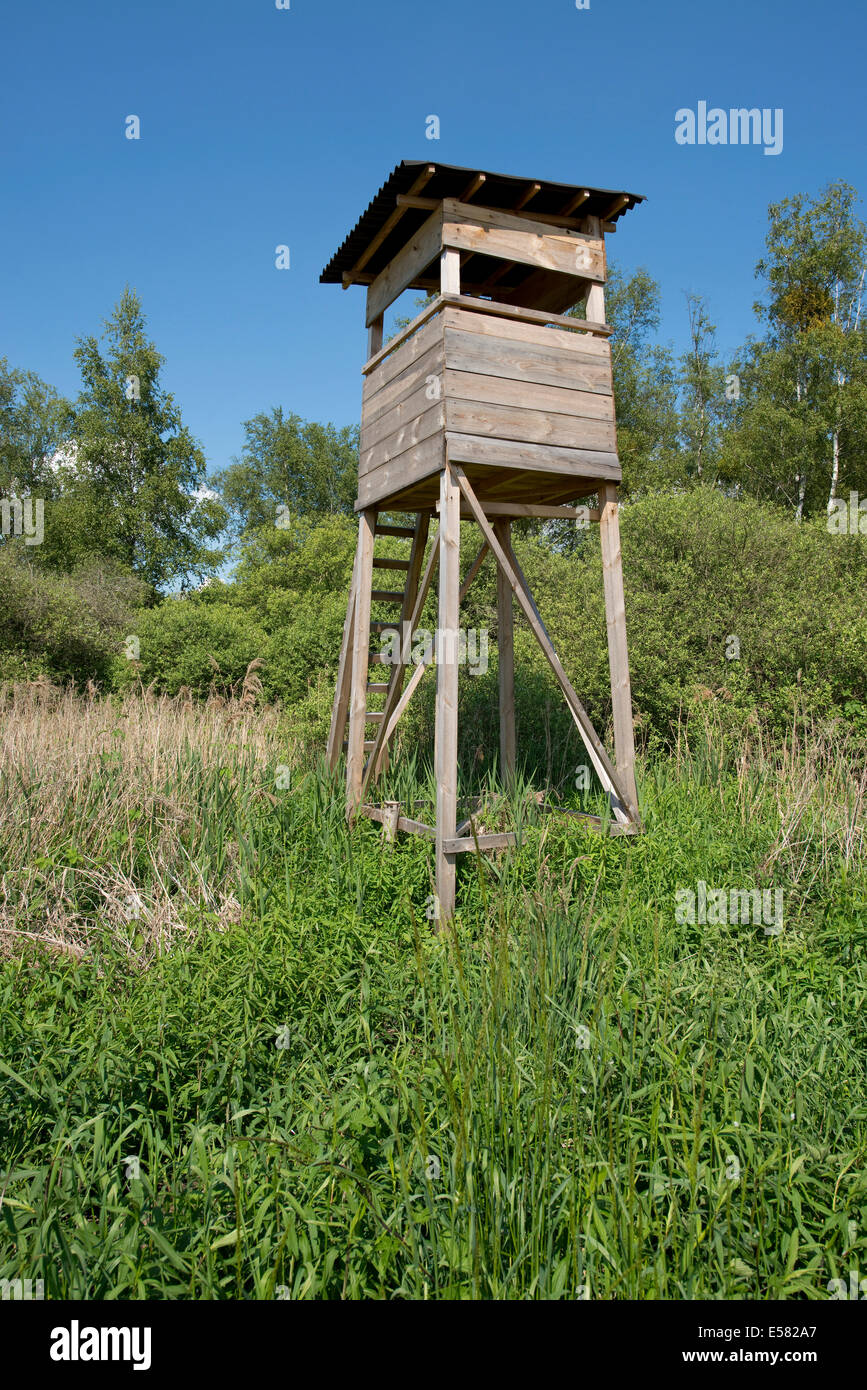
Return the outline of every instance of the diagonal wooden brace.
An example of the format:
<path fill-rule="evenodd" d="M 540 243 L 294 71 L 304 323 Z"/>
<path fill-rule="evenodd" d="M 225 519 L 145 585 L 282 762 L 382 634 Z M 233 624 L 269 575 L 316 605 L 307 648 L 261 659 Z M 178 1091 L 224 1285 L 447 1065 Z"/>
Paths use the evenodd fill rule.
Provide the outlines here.
<path fill-rule="evenodd" d="M 507 578 L 524 614 L 560 685 L 590 759 L 604 789 L 611 795 L 614 814 L 619 822 L 640 824 L 638 809 L 633 803 L 566 674 L 552 644 L 526 580 L 510 547 L 508 555 L 500 543 L 461 467 L 452 464 L 453 474 L 500 568 Z"/>

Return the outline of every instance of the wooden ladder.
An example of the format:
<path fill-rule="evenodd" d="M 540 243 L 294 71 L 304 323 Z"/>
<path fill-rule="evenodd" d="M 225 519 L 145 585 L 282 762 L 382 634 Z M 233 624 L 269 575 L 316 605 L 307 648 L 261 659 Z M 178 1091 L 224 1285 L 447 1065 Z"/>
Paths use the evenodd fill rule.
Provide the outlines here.
<path fill-rule="evenodd" d="M 375 780 L 388 767 L 388 724 L 399 699 L 411 647 L 412 633 L 408 630 L 418 595 L 421 567 L 428 535 L 430 512 L 418 512 L 413 526 L 380 522 L 378 509 L 367 509 L 360 517 L 359 536 L 343 634 L 327 753 L 329 766 L 335 771 L 342 751 L 347 754 L 347 793 L 353 805 L 357 805 L 371 780 Z M 412 542 L 407 559 L 376 555 L 375 540 L 383 535 Z M 385 631 L 399 634 L 399 658 L 395 661 L 390 653 L 370 649 L 370 637 L 380 638 Z M 389 666 L 388 679 L 369 679 L 369 666 Z M 389 577 L 400 574 L 403 580 L 402 588 L 387 587 Z M 390 617 L 373 616 L 372 609 L 393 610 Z M 384 698 L 380 708 L 370 708 L 370 697 Z M 368 725 L 374 726 L 373 737 L 367 738 Z M 384 587 L 374 587 L 378 580 Z"/>

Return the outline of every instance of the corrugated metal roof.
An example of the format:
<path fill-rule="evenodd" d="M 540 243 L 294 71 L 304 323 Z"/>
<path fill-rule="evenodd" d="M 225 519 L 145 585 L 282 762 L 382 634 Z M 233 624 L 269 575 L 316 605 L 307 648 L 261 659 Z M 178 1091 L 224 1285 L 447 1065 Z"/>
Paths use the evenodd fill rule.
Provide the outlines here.
<path fill-rule="evenodd" d="M 395 168 L 319 277 L 322 283 L 342 283 L 343 274 L 350 272 L 397 207 L 397 195 L 408 193 L 427 166 L 435 170 L 421 191 L 421 196 L 439 201 L 445 198 L 461 198 L 478 174 L 484 173 L 484 182 L 470 200 L 480 206 L 506 210 L 515 208 L 529 187 L 537 182 L 540 188 L 526 204 L 525 212 L 551 215 L 560 214 L 582 190 L 590 195 L 580 205 L 580 216 L 598 216 L 614 221 L 643 200 L 643 196 L 619 190 L 589 188 L 583 184 L 564 184 L 424 161 L 403 161 Z M 430 215 L 428 210 L 408 208 L 364 267 L 364 274 L 377 275 L 407 242 Z M 620 199 L 626 200 L 621 207 L 615 207 Z"/>

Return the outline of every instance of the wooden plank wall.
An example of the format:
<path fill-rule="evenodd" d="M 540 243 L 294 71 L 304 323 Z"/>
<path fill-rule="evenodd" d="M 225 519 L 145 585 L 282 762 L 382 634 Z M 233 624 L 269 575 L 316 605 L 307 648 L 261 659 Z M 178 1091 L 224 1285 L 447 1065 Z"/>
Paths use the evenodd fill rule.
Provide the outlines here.
<path fill-rule="evenodd" d="M 359 473 L 359 500 L 366 504 L 440 469 L 444 461 L 445 410 L 442 395 L 443 369 L 443 324 L 439 316 L 430 320 L 364 378 Z"/>
<path fill-rule="evenodd" d="M 367 296 L 366 326 L 370 327 L 376 320 L 401 293 L 411 285 L 438 254 L 442 244 L 442 209 L 437 209 L 424 223 L 410 240 L 388 264 L 369 286 Z"/>
<path fill-rule="evenodd" d="M 366 506 L 437 471 L 443 465 L 443 435 L 448 439 L 449 457 L 458 462 L 515 467 L 619 480 L 609 343 L 604 338 L 447 306 L 383 361 L 365 379 L 363 402 L 359 499 Z"/>
<path fill-rule="evenodd" d="M 442 240 L 445 246 L 451 247 L 599 283 L 605 281 L 605 261 L 604 244 L 597 224 L 593 237 L 577 231 L 555 230 L 545 224 L 514 216 L 502 211 L 469 206 L 453 200 L 445 200 L 443 206 Z"/>

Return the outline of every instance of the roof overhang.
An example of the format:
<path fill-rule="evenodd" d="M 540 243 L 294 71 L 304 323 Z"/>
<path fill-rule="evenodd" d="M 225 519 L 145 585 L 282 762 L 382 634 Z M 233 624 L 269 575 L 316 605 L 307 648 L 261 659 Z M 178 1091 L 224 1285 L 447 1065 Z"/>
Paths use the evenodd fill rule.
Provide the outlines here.
<path fill-rule="evenodd" d="M 615 190 L 524 178 L 426 161 L 404 161 L 396 167 L 320 275 L 321 283 L 369 284 L 407 244 L 430 215 L 430 204 L 447 199 L 522 214 L 539 221 L 553 220 L 554 225 L 578 225 L 581 219 L 594 216 L 610 226 L 645 198 L 641 195 Z"/>

